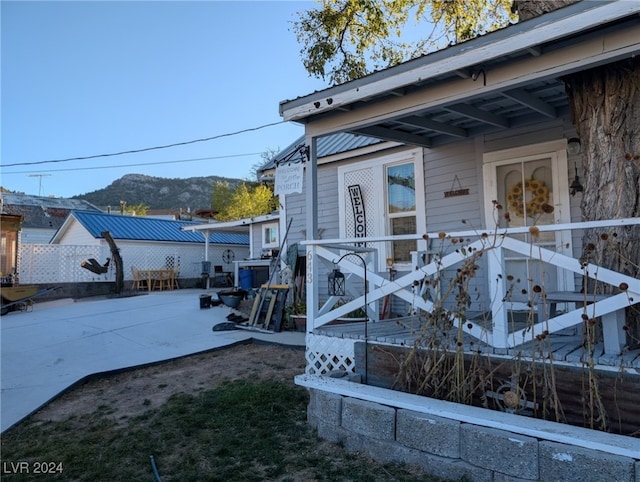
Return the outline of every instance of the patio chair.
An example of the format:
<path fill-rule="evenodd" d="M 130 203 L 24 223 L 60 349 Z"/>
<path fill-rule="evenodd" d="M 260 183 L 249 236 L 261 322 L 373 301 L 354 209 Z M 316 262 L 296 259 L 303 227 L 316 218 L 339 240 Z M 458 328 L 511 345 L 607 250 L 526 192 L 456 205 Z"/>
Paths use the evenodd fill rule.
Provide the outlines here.
<path fill-rule="evenodd" d="M 133 266 L 131 267 L 132 273 L 132 277 L 133 281 L 132 284 L 132 290 L 149 289 L 148 280 L 140 274 L 139 270 Z"/>
<path fill-rule="evenodd" d="M 152 279 L 152 289 L 165 290 L 169 290 L 173 289 L 174 285 L 174 280 L 175 274 L 172 269 L 163 269 L 158 271 L 157 275 Z"/>

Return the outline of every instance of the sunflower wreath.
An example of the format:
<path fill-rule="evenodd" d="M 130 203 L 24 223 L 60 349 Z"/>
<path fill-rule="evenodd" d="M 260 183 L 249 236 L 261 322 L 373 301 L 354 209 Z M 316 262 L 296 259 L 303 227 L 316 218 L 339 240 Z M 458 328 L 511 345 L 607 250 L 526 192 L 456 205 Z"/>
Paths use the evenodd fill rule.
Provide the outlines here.
<path fill-rule="evenodd" d="M 524 182 L 520 181 L 514 184 L 509 190 L 507 194 L 507 201 L 510 208 L 518 217 L 524 217 L 524 213 L 525 205 L 524 201 L 526 192 L 532 193 L 532 199 L 526 203 L 526 212 L 529 217 L 544 213 L 544 206 L 548 204 L 549 192 L 545 184 L 541 181 L 533 179 L 526 179 Z"/>

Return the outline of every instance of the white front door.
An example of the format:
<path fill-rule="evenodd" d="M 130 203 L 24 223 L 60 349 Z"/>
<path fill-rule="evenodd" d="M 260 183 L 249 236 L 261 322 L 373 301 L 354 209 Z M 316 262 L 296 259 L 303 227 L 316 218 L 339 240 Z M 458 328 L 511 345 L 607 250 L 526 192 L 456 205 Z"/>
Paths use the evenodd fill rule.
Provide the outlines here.
<path fill-rule="evenodd" d="M 570 222 L 566 152 L 563 141 L 486 154 L 484 166 L 486 205 L 491 205 L 495 199 L 503 208 L 487 215 L 487 228 L 502 227 L 527 227 Z M 505 280 L 505 287 L 508 291 L 507 299 L 512 303 L 511 309 L 528 310 L 527 301 L 531 299 L 531 290 L 537 285 L 542 287 L 546 292 L 573 289 L 573 277 L 562 270 L 505 249 L 504 257 L 505 263 L 500 271 Z M 540 233 L 532 240 L 532 234 L 523 234 L 514 237 L 547 249 L 571 255 L 571 238 L 568 232 Z"/>

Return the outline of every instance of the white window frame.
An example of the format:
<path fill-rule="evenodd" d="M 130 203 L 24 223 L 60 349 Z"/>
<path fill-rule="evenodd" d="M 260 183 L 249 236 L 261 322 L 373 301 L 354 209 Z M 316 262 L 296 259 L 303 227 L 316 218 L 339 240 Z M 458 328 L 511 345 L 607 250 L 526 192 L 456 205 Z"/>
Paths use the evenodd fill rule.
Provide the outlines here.
<path fill-rule="evenodd" d="M 262 237 L 261 242 L 263 248 L 279 248 L 279 226 L 277 222 L 272 223 L 264 224 L 262 226 Z M 276 240 L 269 243 L 265 242 L 267 233 L 269 229 L 275 230 L 276 236 Z"/>

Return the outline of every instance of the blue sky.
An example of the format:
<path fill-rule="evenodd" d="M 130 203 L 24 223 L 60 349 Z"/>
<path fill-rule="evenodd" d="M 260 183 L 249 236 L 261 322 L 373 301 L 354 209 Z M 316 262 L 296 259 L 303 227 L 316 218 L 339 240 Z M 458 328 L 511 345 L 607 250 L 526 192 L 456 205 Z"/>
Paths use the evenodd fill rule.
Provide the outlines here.
<path fill-rule="evenodd" d="M 1 185 L 8 189 L 43 196 L 69 197 L 100 189 L 126 174 L 135 173 L 171 178 L 215 175 L 236 178 L 249 178 L 251 167 L 262 162 L 261 153 L 285 148 L 304 132 L 298 124 L 287 123 L 214 140 L 149 152 L 67 162 L 36 164 L 40 162 L 134 150 L 229 134 L 282 121 L 278 111 L 280 101 L 299 97 L 327 87 L 325 82 L 309 77 L 302 64 L 291 22 L 296 19 L 296 12 L 315 7 L 315 2 L 289 1 L 122 2 L 118 1 L 43 2 L 1 1 L 2 102 Z M 163 163 L 155 165 L 103 168 L 112 165 Z M 190 159 L 215 158 L 196 162 Z"/>

